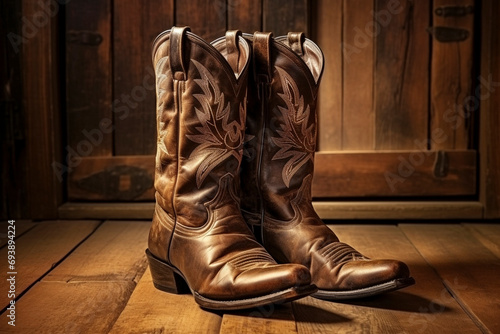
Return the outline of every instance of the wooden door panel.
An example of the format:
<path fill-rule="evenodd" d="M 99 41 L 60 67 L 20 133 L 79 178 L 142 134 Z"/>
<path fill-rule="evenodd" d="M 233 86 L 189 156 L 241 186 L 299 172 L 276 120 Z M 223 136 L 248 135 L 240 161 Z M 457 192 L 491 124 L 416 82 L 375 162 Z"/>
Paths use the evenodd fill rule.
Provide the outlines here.
<path fill-rule="evenodd" d="M 457 151 L 424 151 L 406 150 L 408 151 L 360 152 L 355 151 L 330 153 L 326 152 L 317 152 L 315 159 L 315 172 L 312 189 L 313 197 L 320 198 L 332 198 L 368 197 L 380 199 L 397 196 L 403 197 L 452 196 L 474 195 L 476 191 L 476 154 L 475 150 Z"/>
<path fill-rule="evenodd" d="M 156 142 L 155 137 L 156 132 L 155 99 L 155 78 L 151 58 L 151 50 L 152 42 L 157 35 L 172 26 L 174 21 L 174 0 L 152 0 L 148 1 L 134 0 L 115 0 L 113 10 L 113 107 L 116 112 L 114 116 L 114 155 L 154 154 Z"/>
<path fill-rule="evenodd" d="M 378 152 L 317 152 L 315 159 L 315 168 L 312 189 L 314 198 L 343 198 L 362 197 L 379 198 L 399 196 L 455 196 L 474 195 L 476 191 L 476 154 L 474 150 L 460 151 L 415 151 Z M 102 157 L 85 158 L 79 169 L 70 175 L 69 188 L 72 200 L 140 201 L 147 200 L 154 200 L 153 182 L 154 178 L 154 155 L 143 156 L 130 156 Z"/>
<path fill-rule="evenodd" d="M 430 5 L 428 1 L 400 1 L 400 6 L 391 12 L 391 6 L 392 0 L 375 0 L 375 11 L 380 14 L 373 25 L 378 28 L 376 36 L 374 75 L 375 150 L 389 150 L 412 149 L 416 147 L 415 142 L 427 139 L 428 131 L 428 106 L 429 76 L 428 71 L 430 62 L 429 55 L 429 45 L 430 37 L 426 30 L 430 24 L 429 9 Z"/>
<path fill-rule="evenodd" d="M 430 125 L 431 131 L 442 131 L 448 140 L 439 143 L 431 142 L 431 149 L 465 149 L 470 148 L 470 140 L 473 130 L 470 109 L 465 106 L 474 101 L 469 99 L 475 95 L 472 87 L 473 79 L 473 55 L 474 29 L 474 17 L 473 12 L 464 15 L 450 16 L 440 15 L 439 9 L 448 8 L 452 6 L 459 6 L 464 9 L 468 7 L 474 8 L 475 0 L 433 0 L 433 29 L 444 28 L 462 29 L 466 36 L 464 40 L 458 41 L 439 41 L 435 30 L 432 42 L 431 87 L 431 96 Z"/>
<path fill-rule="evenodd" d="M 227 0 L 227 19 L 228 29 L 234 30 L 235 29 L 243 31 L 241 32 L 251 33 L 262 30 L 262 0 L 251 1 L 235 0 Z"/>
<path fill-rule="evenodd" d="M 290 31 L 301 31 L 307 34 L 309 33 L 309 0 L 296 0 L 292 1 L 288 0 L 263 0 L 263 30 L 269 32 L 273 32 L 274 36 L 286 35 Z"/>
<path fill-rule="evenodd" d="M 318 113 L 318 150 L 323 151 L 329 151 L 340 150 L 342 147 L 342 121 L 343 101 L 342 97 L 343 89 L 343 60 L 342 56 L 343 24 L 343 0 L 319 0 L 313 2 L 312 11 L 312 16 L 316 18 L 312 33 L 316 42 L 322 49 L 324 55 L 325 67 L 319 88 L 317 105 L 318 111 L 323 110 L 325 111 Z M 326 11 L 327 5 L 330 10 Z"/>
<path fill-rule="evenodd" d="M 111 105 L 112 101 L 112 69 L 111 46 L 112 42 L 111 27 L 111 0 L 73 0 L 66 5 L 66 98 L 67 140 L 66 155 L 79 157 L 94 156 L 111 156 L 113 151 L 112 132 L 107 130 L 111 125 L 113 118 Z"/>
<path fill-rule="evenodd" d="M 181 1 L 177 0 L 144 2 L 136 0 L 115 0 L 112 12 L 108 2 L 100 2 L 75 0 L 69 8 L 68 17 L 76 16 L 78 10 L 93 8 L 98 14 L 87 17 L 87 26 L 68 22 L 67 29 L 95 29 L 104 37 L 98 46 L 68 44 L 68 113 L 69 145 L 78 145 L 83 129 L 98 128 L 100 120 L 113 117 L 112 130 L 89 156 L 83 156 L 68 176 L 68 193 L 70 200 L 105 201 L 154 201 L 155 100 L 149 47 L 156 34 L 175 25 L 189 25 L 193 32 L 210 41 L 223 35 L 227 29 L 239 29 L 251 33 L 256 30 L 272 31 L 276 37 L 291 31 L 305 31 L 324 51 L 326 64 L 318 101 L 318 148 L 312 194 L 316 198 L 372 198 L 379 199 L 403 197 L 433 198 L 438 197 L 474 196 L 477 192 L 476 167 L 477 153 L 468 139 L 473 130 L 469 125 L 457 130 L 443 123 L 449 104 L 454 105 L 471 86 L 473 16 L 451 19 L 429 14 L 443 4 L 442 0 L 428 1 L 351 0 L 287 1 L 262 0 L 255 2 L 239 0 L 209 2 L 198 0 Z M 465 25 L 472 37 L 465 42 L 439 43 L 426 31 L 431 23 Z M 74 64 L 75 59 L 85 61 L 107 71 L 85 71 L 88 67 Z M 447 61 L 452 54 L 459 61 Z M 90 98 L 94 95 L 98 97 L 97 103 Z M 454 115 L 461 115 L 458 106 Z M 89 115 L 77 114 L 80 109 Z M 78 75 L 84 79 L 77 82 Z"/>
<path fill-rule="evenodd" d="M 364 32 L 365 27 L 373 20 L 373 1 L 359 0 L 344 0 L 343 7 L 343 48 L 342 52 L 343 62 L 343 84 L 342 123 L 330 125 L 335 126 L 341 126 L 341 150 L 370 150 L 375 147 L 374 138 L 374 127 L 375 115 L 373 110 L 374 46 L 374 39 Z M 320 114 L 328 110 L 319 110 Z"/>
<path fill-rule="evenodd" d="M 219 37 L 224 35 L 226 30 L 227 13 L 226 0 L 220 0 L 208 1 L 204 0 L 176 0 L 175 13 L 175 25 L 180 26 L 190 26 L 192 32 L 203 38 L 208 42 L 210 42 Z"/>
<path fill-rule="evenodd" d="M 154 189 L 153 185 L 154 177 L 154 166 L 155 162 L 154 155 L 136 155 L 132 156 L 91 157 L 83 159 L 79 167 L 69 174 L 68 185 L 69 200 L 115 201 L 133 201 L 154 200 Z"/>

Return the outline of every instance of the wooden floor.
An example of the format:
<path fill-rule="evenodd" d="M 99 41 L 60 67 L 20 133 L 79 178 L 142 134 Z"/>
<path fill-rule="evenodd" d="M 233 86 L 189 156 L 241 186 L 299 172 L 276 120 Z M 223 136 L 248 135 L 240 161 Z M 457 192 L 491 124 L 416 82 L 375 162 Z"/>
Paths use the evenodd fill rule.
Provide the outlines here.
<path fill-rule="evenodd" d="M 417 284 L 409 288 L 374 298 L 353 302 L 337 303 L 318 300 L 310 297 L 291 303 L 235 312 L 210 312 L 199 308 L 190 295 L 175 295 L 156 290 L 153 286 L 144 253 L 150 223 L 145 221 L 74 221 L 16 222 L 15 328 L 8 325 L 9 285 L 5 278 L 0 282 L 0 300 L 3 311 L 0 320 L 0 333 L 246 333 L 496 333 L 500 333 L 500 224 L 444 224 L 354 225 L 331 226 L 343 242 L 349 243 L 368 256 L 401 259 L 409 265 Z M 0 224 L 2 275 L 7 274 L 6 222 Z"/>

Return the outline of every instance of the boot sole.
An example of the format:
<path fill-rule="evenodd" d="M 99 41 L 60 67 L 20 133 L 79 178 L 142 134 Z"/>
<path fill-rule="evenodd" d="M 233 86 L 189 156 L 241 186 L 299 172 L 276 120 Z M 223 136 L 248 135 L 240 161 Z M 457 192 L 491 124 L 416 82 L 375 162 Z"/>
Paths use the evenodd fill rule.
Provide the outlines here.
<path fill-rule="evenodd" d="M 414 278 L 410 277 L 406 278 L 397 279 L 373 286 L 360 289 L 344 291 L 335 291 L 323 290 L 319 289 L 317 292 L 312 294 L 311 296 L 319 299 L 328 300 L 347 300 L 364 298 L 373 296 L 401 289 L 415 284 Z"/>
<path fill-rule="evenodd" d="M 312 294 L 318 290 L 315 285 L 309 285 L 292 287 L 284 290 L 275 292 L 262 296 L 257 297 L 233 300 L 217 300 L 205 297 L 190 288 L 181 272 L 176 268 L 169 265 L 163 261 L 157 258 L 146 248 L 146 252 L 154 285 L 158 290 L 176 294 L 191 293 L 194 297 L 196 302 L 203 308 L 215 310 L 237 310 L 253 308 L 270 304 L 280 304 L 302 298 Z"/>

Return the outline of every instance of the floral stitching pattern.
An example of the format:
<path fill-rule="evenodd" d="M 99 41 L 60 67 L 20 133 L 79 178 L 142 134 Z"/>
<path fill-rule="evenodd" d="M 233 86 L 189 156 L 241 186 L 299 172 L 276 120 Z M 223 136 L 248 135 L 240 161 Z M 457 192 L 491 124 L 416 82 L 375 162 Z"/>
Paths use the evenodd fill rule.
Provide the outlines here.
<path fill-rule="evenodd" d="M 281 81 L 282 92 L 277 95 L 285 102 L 285 106 L 277 106 L 283 122 L 276 131 L 279 137 L 272 137 L 273 143 L 281 149 L 273 156 L 272 160 L 288 159 L 282 171 L 282 178 L 284 183 L 288 188 L 290 185 L 290 181 L 300 168 L 309 161 L 314 161 L 314 157 L 316 137 L 316 130 L 314 120 L 310 122 L 310 106 L 305 104 L 303 96 L 301 96 L 298 88 L 295 82 L 286 71 L 279 67 L 275 67 L 278 73 Z"/>
<path fill-rule="evenodd" d="M 231 113 L 231 107 L 229 102 L 226 103 L 224 93 L 220 91 L 215 79 L 211 73 L 201 64 L 193 58 L 192 62 L 197 68 L 201 78 L 193 80 L 202 90 L 203 94 L 192 94 L 200 104 L 202 109 L 194 108 L 201 125 L 194 128 L 200 133 L 187 135 L 188 139 L 200 145 L 197 146 L 191 154 L 189 158 L 201 156 L 203 160 L 198 168 L 196 175 L 196 181 L 199 188 L 211 171 L 229 157 L 233 156 L 238 162 L 238 167 L 241 162 L 243 151 L 243 147 L 245 124 L 245 112 L 246 98 L 240 103 L 239 110 L 239 123 L 237 120 L 229 121 Z"/>

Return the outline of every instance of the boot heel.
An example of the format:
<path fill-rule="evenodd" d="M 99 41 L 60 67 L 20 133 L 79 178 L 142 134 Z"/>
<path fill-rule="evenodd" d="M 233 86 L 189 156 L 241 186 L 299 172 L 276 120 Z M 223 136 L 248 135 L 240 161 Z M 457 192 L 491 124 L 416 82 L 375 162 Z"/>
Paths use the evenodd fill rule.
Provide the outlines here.
<path fill-rule="evenodd" d="M 183 278 L 178 274 L 168 265 L 162 261 L 158 259 L 147 249 L 146 251 L 154 286 L 158 289 L 166 292 L 178 294 L 186 293 L 191 292 L 187 284 Z"/>

